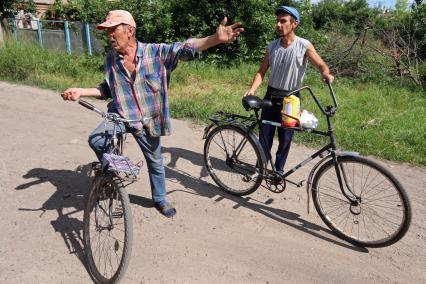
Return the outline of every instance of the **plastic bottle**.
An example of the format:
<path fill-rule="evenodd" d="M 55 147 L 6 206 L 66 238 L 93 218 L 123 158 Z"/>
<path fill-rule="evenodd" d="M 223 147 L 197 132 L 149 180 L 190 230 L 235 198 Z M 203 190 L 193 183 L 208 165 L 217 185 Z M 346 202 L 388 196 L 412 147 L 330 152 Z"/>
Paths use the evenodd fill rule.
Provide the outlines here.
<path fill-rule="evenodd" d="M 297 126 L 298 122 L 299 121 L 293 118 L 295 118 L 299 119 L 300 117 L 300 100 L 297 96 L 293 95 L 289 96 L 284 98 L 284 108 L 282 112 L 282 122 L 283 126 L 288 127 L 293 127 Z M 293 117 L 288 117 L 291 116 Z"/>

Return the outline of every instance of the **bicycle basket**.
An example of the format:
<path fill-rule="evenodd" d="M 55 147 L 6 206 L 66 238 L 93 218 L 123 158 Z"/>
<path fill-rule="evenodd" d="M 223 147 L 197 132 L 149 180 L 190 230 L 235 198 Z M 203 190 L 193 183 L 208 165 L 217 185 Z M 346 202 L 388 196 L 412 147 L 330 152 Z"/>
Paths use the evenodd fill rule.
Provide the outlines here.
<path fill-rule="evenodd" d="M 107 167 L 107 170 L 115 172 L 121 172 L 133 175 L 137 175 L 140 171 L 140 167 L 136 165 L 128 158 L 127 157 L 113 154 L 104 153 L 103 155 L 102 162 L 103 167 Z"/>

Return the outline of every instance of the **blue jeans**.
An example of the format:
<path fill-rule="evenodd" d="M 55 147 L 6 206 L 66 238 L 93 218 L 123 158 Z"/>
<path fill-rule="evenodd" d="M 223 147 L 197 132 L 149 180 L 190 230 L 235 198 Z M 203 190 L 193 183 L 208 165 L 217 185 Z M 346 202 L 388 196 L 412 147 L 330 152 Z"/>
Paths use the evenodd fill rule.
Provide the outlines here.
<path fill-rule="evenodd" d="M 151 187 L 152 198 L 154 202 L 166 201 L 165 175 L 165 171 L 163 163 L 163 157 L 161 152 L 160 137 L 152 137 L 143 130 L 139 132 L 131 131 L 125 127 L 125 126 L 122 122 L 117 129 L 117 133 L 130 133 L 134 136 L 144 155 L 148 169 L 149 176 Z M 94 151 L 100 161 L 102 158 L 102 154 L 108 151 L 110 147 L 110 139 L 113 133 L 113 123 L 108 123 L 102 122 L 90 135 L 88 141 L 90 146 Z"/>
<path fill-rule="evenodd" d="M 284 166 L 288 156 L 294 131 L 282 128 L 278 128 L 278 137 L 279 143 L 278 148 L 276 153 L 275 166 L 276 170 L 281 172 L 284 170 Z M 260 142 L 262 146 L 266 156 L 268 163 L 270 158 L 268 153 L 271 151 L 272 146 L 276 127 L 271 125 L 262 124 L 262 131 L 265 137 L 266 144 L 262 136 L 260 138 Z M 269 119 L 265 115 L 262 119 L 273 121 Z"/>
<path fill-rule="evenodd" d="M 291 144 L 294 132 L 293 130 L 286 129 L 278 127 L 271 125 L 263 124 L 261 126 L 264 137 L 259 133 L 259 139 L 265 153 L 268 162 L 271 157 L 267 154 L 271 151 L 276 128 L 278 128 L 278 137 L 279 143 L 278 148 L 276 153 L 275 166 L 276 170 L 282 172 L 287 159 Z M 263 120 L 273 121 L 274 122 L 281 123 L 282 119 L 281 111 L 283 107 L 282 103 L 283 99 L 277 99 L 273 97 L 271 99 L 271 93 L 268 87 L 268 90 L 265 96 L 265 99 L 270 99 L 273 103 L 272 107 L 262 109 L 261 118 Z"/>

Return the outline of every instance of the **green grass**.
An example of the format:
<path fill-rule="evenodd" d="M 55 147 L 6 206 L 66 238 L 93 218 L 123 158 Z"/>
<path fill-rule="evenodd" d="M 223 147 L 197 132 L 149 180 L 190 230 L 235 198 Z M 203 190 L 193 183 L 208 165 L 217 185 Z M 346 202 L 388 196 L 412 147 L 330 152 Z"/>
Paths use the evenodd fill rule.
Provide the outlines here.
<path fill-rule="evenodd" d="M 357 151 L 364 155 L 372 155 L 390 160 L 407 162 L 417 165 L 426 165 L 426 95 L 424 91 L 398 86 L 398 84 L 389 85 L 355 82 L 337 79 L 333 85 L 340 108 L 332 120 L 334 127 L 339 148 L 350 151 Z M 190 118 L 196 121 L 207 122 L 209 116 L 217 110 L 221 110 L 250 115 L 241 107 L 241 99 L 244 92 L 250 85 L 253 75 L 256 71 L 258 66 L 248 64 L 244 66 L 229 68 L 216 67 L 202 63 L 183 63 L 177 68 L 172 77 L 170 96 L 171 113 L 176 118 Z M 305 83 L 311 86 L 323 105 L 331 105 L 332 101 L 326 85 L 320 82 L 318 72 L 312 70 L 307 75 Z M 302 143 L 309 146 L 318 147 L 325 144 L 327 140 L 318 136 L 307 133 L 298 133 L 295 138 L 298 143 Z M 320 120 L 320 129 L 325 130 L 326 122 L 321 113 L 309 94 L 306 92 L 302 95 L 304 108 L 314 113 Z M 257 95 L 262 97 L 265 93 L 266 83 L 258 90 Z"/>
<path fill-rule="evenodd" d="M 340 108 L 333 120 L 338 144 L 341 149 L 359 152 L 364 155 L 372 155 L 390 160 L 408 162 L 415 165 L 426 166 L 426 95 L 423 90 L 401 86 L 397 83 L 378 84 L 371 82 L 363 83 L 358 80 L 337 79 L 334 86 Z M 219 110 L 250 115 L 241 107 L 241 99 L 244 92 L 249 86 L 258 66 L 251 64 L 231 67 L 215 66 L 202 62 L 181 62 L 173 73 L 170 89 L 170 107 L 173 118 L 189 118 L 197 122 L 206 123 L 210 115 Z M 52 89 L 60 91 L 71 86 L 80 87 L 94 87 L 103 79 L 103 57 L 72 56 L 59 52 L 48 52 L 29 45 L 9 43 L 0 48 L 0 79 L 25 84 Z M 306 76 L 305 83 L 311 86 L 324 105 L 331 104 L 327 86 L 320 82 L 318 72 L 311 70 Z M 298 133 L 295 141 L 309 146 L 318 147 L 326 141 L 309 133 Z M 303 95 L 303 106 L 320 118 L 320 129 L 324 130 L 326 124 L 321 114 L 307 93 Z M 256 93 L 262 97 L 265 93 L 266 83 Z"/>
<path fill-rule="evenodd" d="M 84 87 L 93 86 L 94 82 L 100 82 L 103 77 L 102 71 L 103 69 L 103 59 L 99 57 L 77 56 L 70 56 L 63 52 L 56 52 L 43 50 L 38 48 L 31 44 L 8 42 L 0 48 L 0 79 L 25 84 L 56 90 L 62 90 L 70 86 L 76 85 Z"/>

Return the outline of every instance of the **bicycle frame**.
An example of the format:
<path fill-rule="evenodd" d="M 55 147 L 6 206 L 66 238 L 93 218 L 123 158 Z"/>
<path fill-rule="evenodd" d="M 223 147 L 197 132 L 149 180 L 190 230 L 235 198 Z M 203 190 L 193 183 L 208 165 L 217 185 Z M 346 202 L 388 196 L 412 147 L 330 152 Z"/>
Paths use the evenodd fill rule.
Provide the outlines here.
<path fill-rule="evenodd" d="M 152 118 L 143 116 L 139 119 L 133 120 L 122 118 L 119 114 L 104 112 L 98 109 L 91 104 L 81 99 L 77 103 L 99 114 L 105 119 L 105 123 L 109 122 L 113 123 L 113 131 L 110 140 L 111 148 L 103 155 L 107 166 L 103 165 L 101 169 L 105 175 L 110 171 L 114 175 L 118 177 L 123 181 L 128 181 L 131 183 L 136 181 L 140 167 L 140 163 L 134 165 L 128 158 L 123 156 L 124 148 L 124 142 L 126 133 L 118 133 L 118 127 L 120 123 L 141 122 L 143 126 L 146 126 Z"/>
<path fill-rule="evenodd" d="M 117 154 L 122 155 L 124 152 L 124 145 L 125 133 L 117 134 L 118 123 L 115 121 L 113 121 L 114 126 L 113 129 L 113 133 L 110 140 L 111 142 L 111 148 L 110 152 L 113 153 L 117 150 Z"/>
<path fill-rule="evenodd" d="M 321 136 L 326 136 L 330 138 L 330 142 L 319 150 L 289 170 L 281 174 L 284 181 L 291 183 L 299 187 L 303 185 L 303 181 L 298 183 L 286 179 L 300 168 L 318 157 L 322 158 L 313 168 L 309 174 L 308 185 L 308 190 L 315 172 L 317 168 L 327 160 L 332 159 L 334 163 L 339 185 L 344 196 L 351 202 L 356 202 L 353 197 L 349 196 L 345 191 L 345 187 L 352 196 L 357 197 L 350 187 L 344 170 L 339 164 L 338 157 L 345 155 L 358 155 L 358 153 L 352 152 L 338 152 L 337 145 L 331 120 L 338 108 L 338 104 L 332 86 L 328 84 L 329 89 L 334 105 L 323 108 L 320 101 L 315 95 L 309 86 L 305 86 L 286 94 L 288 96 L 306 90 L 310 93 L 312 97 L 322 114 L 326 116 L 327 128 L 326 132 L 313 129 L 306 130 L 301 127 L 286 127 L 276 122 L 265 120 L 261 120 L 259 113 L 260 108 L 253 108 L 254 115 L 248 116 L 218 112 L 218 117 L 210 118 L 214 123 L 205 128 L 204 138 L 206 138 L 209 131 L 215 125 L 230 124 L 238 126 L 245 130 L 245 136 L 229 158 L 236 158 L 239 154 L 247 141 L 249 136 L 257 126 L 259 130 L 259 138 L 266 142 L 265 136 L 262 129 L 262 124 L 266 124 L 290 130 L 302 132 L 307 132 Z M 263 147 L 260 147 L 260 150 L 266 158 L 274 174 L 277 175 L 278 173 L 275 167 L 271 151 L 265 152 Z M 267 168 L 266 166 L 263 175 L 267 177 Z"/>
<path fill-rule="evenodd" d="M 283 193 L 288 181 L 300 188 L 305 181 L 291 182 L 288 177 L 313 159 L 320 158 L 310 170 L 306 188 L 308 214 L 311 196 L 316 210 L 323 221 L 337 236 L 357 246 L 380 247 L 391 245 L 399 240 L 407 233 L 411 220 L 411 208 L 408 196 L 402 185 L 390 171 L 373 160 L 359 155 L 354 152 L 343 152 L 338 150 L 331 118 L 338 108 L 333 89 L 329 86 L 334 105 L 323 107 L 310 88 L 306 87 L 293 92 L 299 92 L 305 89 L 309 91 L 321 111 L 325 116 L 321 129 L 302 128 L 306 124 L 299 121 L 299 127 L 287 127 L 282 125 L 281 119 L 274 121 L 264 120 L 260 113 L 261 108 L 265 110 L 273 105 L 271 100 L 263 100 L 255 96 L 247 96 L 243 98 L 242 105 L 248 111 L 253 111 L 250 116 L 219 112 L 211 119 L 214 123 L 205 128 L 204 163 L 214 182 L 225 192 L 235 196 L 245 196 L 253 193 L 261 186 L 274 193 Z M 290 131 L 300 131 L 328 137 L 329 141 L 323 143 L 320 149 L 311 152 L 315 152 L 284 173 L 277 171 L 268 143 L 271 143 L 265 137 L 268 130 L 264 125 L 270 125 Z M 273 91 L 273 97 L 290 94 L 283 92 Z M 276 112 L 281 111 L 277 105 Z"/>

